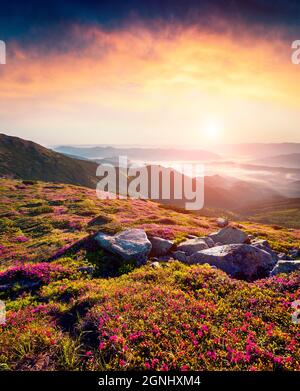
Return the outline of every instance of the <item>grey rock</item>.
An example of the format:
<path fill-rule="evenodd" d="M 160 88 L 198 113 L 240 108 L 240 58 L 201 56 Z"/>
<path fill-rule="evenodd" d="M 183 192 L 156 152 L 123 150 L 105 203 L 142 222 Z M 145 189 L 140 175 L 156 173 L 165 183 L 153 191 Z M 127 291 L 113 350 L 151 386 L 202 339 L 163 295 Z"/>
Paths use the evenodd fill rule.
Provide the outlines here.
<path fill-rule="evenodd" d="M 244 243 L 248 241 L 248 236 L 245 232 L 235 227 L 229 226 L 222 229 L 217 232 L 210 234 L 209 236 L 215 243 L 230 244 L 240 244 Z"/>
<path fill-rule="evenodd" d="M 186 256 L 185 252 L 181 251 L 177 251 L 172 253 L 173 258 L 181 262 L 186 263 L 187 263 L 187 254 Z"/>
<path fill-rule="evenodd" d="M 173 245 L 173 243 L 172 241 L 157 237 L 148 238 L 152 245 L 152 247 L 151 254 L 155 256 L 161 256 L 165 255 L 169 252 Z"/>
<path fill-rule="evenodd" d="M 202 238 L 195 238 L 193 239 L 189 239 L 183 242 L 177 246 L 177 250 L 179 251 L 183 251 L 186 255 L 190 255 L 196 252 L 202 250 L 210 248 Z"/>
<path fill-rule="evenodd" d="M 126 261 L 132 260 L 136 261 L 137 265 L 145 264 L 152 247 L 152 246 L 146 235 L 145 231 L 141 229 L 128 229 L 130 230 L 123 231 L 114 235 L 104 234 L 106 233 L 100 232 L 94 236 L 94 240 L 98 243 L 100 247 L 121 257 Z"/>
<path fill-rule="evenodd" d="M 271 271 L 270 275 L 273 276 L 282 273 L 290 273 L 297 270 L 300 270 L 300 260 L 291 260 L 293 261 L 287 260 L 280 260 L 275 266 L 273 270 Z"/>
<path fill-rule="evenodd" d="M 204 241 L 207 245 L 210 248 L 216 246 L 215 242 L 208 236 L 204 237 L 200 237 L 200 239 Z"/>
<path fill-rule="evenodd" d="M 188 257 L 187 262 L 190 264 L 202 264 L 207 263 L 216 267 L 222 270 L 232 277 L 249 281 L 268 276 L 270 272 L 274 267 L 275 263 L 271 256 L 268 252 L 247 244 L 233 244 L 220 246 L 200 251 Z"/>
<path fill-rule="evenodd" d="M 274 262 L 275 263 L 279 260 L 277 253 L 274 251 L 272 249 L 268 241 L 266 240 L 257 240 L 251 243 L 253 247 L 255 247 L 263 250 L 267 252 L 271 255 Z"/>

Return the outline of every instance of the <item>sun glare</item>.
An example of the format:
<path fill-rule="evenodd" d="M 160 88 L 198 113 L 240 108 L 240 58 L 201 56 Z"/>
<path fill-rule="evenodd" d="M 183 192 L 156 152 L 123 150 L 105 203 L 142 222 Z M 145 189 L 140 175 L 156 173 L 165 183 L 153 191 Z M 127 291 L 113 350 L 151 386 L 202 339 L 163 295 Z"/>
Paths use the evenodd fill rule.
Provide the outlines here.
<path fill-rule="evenodd" d="M 206 139 L 204 140 L 211 143 L 219 141 L 221 134 L 221 126 L 219 122 L 215 119 L 209 119 L 204 123 L 202 131 L 203 137 Z"/>

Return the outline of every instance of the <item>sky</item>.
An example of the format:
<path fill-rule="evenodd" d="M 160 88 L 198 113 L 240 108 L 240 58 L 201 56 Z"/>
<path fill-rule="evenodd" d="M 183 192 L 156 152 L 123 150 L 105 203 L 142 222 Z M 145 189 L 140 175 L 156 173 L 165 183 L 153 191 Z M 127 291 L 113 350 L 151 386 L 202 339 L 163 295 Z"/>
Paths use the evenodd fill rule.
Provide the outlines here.
<path fill-rule="evenodd" d="M 300 2 L 279 0 L 267 1 L 256 0 L 234 1 L 155 0 L 103 1 L 12 1 L 0 5 L 0 39 L 6 43 L 6 65 L 0 65 L 0 132 L 32 140 L 45 145 L 70 144 L 109 144 L 214 147 L 221 143 L 266 142 L 300 142 L 300 66 L 291 63 L 292 42 L 300 38 Z"/>

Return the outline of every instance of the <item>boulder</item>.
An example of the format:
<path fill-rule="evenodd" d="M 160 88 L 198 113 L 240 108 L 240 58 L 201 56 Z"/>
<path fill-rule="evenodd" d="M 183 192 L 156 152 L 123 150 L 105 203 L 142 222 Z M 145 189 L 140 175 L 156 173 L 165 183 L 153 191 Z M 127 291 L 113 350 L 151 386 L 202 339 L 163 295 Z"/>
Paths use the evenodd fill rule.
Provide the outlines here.
<path fill-rule="evenodd" d="M 173 258 L 181 262 L 186 263 L 187 263 L 187 254 L 186 256 L 185 252 L 181 251 L 177 251 L 172 253 Z"/>
<path fill-rule="evenodd" d="M 267 252 L 271 255 L 274 262 L 275 263 L 279 260 L 277 253 L 274 251 L 272 249 L 268 241 L 266 240 L 260 239 L 258 239 L 251 243 L 253 247 L 259 248 Z"/>
<path fill-rule="evenodd" d="M 203 238 L 196 238 L 192 239 L 189 239 L 181 243 L 177 246 L 177 250 L 180 251 L 184 252 L 186 255 L 190 255 L 196 252 L 201 250 L 208 249 L 209 247 Z"/>
<path fill-rule="evenodd" d="M 152 247 L 151 254 L 154 256 L 163 256 L 167 254 L 172 247 L 173 246 L 173 242 L 172 241 L 157 237 L 151 237 L 153 238 L 149 238 L 149 240 L 151 243 Z"/>
<path fill-rule="evenodd" d="M 247 244 L 231 244 L 229 245 L 223 245 L 197 252 L 187 258 L 187 262 L 190 264 L 203 264 L 207 263 L 216 267 L 222 270 L 232 277 L 249 281 L 268 276 L 270 272 L 274 267 L 275 263 L 271 256 L 268 252 Z"/>
<path fill-rule="evenodd" d="M 300 249 L 291 249 L 290 251 L 289 249 L 289 254 L 292 259 L 295 259 L 299 257 L 300 255 Z"/>
<path fill-rule="evenodd" d="M 223 245 L 228 244 L 241 244 L 247 242 L 249 239 L 247 234 L 241 230 L 235 227 L 229 226 L 222 229 L 217 232 L 210 234 L 209 237 L 216 243 L 222 243 Z"/>
<path fill-rule="evenodd" d="M 291 260 L 293 261 L 287 260 L 280 260 L 273 269 L 270 274 L 272 276 L 282 273 L 290 273 L 297 270 L 300 270 L 300 260 Z"/>
<path fill-rule="evenodd" d="M 217 222 L 218 227 L 223 228 L 227 226 L 228 226 L 229 222 L 228 219 L 224 218 L 218 218 L 216 222 Z"/>
<path fill-rule="evenodd" d="M 207 245 L 210 248 L 216 246 L 215 242 L 208 236 L 204 237 L 200 237 L 200 239 L 204 241 Z"/>
<path fill-rule="evenodd" d="M 97 233 L 94 238 L 100 247 L 123 258 L 126 262 L 132 260 L 136 261 L 137 265 L 145 264 L 152 247 L 152 246 L 146 235 L 145 231 L 141 229 L 128 229 L 130 230 L 123 231 L 114 235 L 110 235 L 102 232 Z"/>

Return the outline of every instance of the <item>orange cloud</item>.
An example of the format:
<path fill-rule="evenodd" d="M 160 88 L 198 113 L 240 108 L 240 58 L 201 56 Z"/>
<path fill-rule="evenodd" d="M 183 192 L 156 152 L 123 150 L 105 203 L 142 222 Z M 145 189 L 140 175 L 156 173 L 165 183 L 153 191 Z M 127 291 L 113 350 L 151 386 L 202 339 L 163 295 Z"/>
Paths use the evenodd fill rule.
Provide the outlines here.
<path fill-rule="evenodd" d="M 213 32 L 193 26 L 164 25 L 158 23 L 154 26 L 146 26 L 136 25 L 126 29 L 106 31 L 98 27 L 85 28 L 74 25 L 70 33 L 74 42 L 69 42 L 67 50 L 58 52 L 55 48 L 47 53 L 33 46 L 25 50 L 16 44 L 11 49 L 13 57 L 7 59 L 7 65 L 0 68 L 0 100 L 2 109 L 27 115 L 38 107 L 47 116 L 52 109 L 67 113 L 81 110 L 83 116 L 94 116 L 98 109 L 122 111 L 127 118 L 133 113 L 141 115 L 147 112 L 161 118 L 161 130 L 165 126 L 163 115 L 171 108 L 175 113 L 187 110 L 190 117 L 197 113 L 202 105 L 208 110 L 225 112 L 230 101 L 232 110 L 235 102 L 261 102 L 288 108 L 298 108 L 299 101 L 300 68 L 291 64 L 291 55 L 290 42 L 285 41 L 279 32 L 270 32 L 267 37 L 259 36 L 255 33 L 241 28 Z"/>
<path fill-rule="evenodd" d="M 64 54 L 53 51 L 39 55 L 34 48 L 26 50 L 15 45 L 13 59 L 9 59 L 6 67 L 1 69 L 1 88 L 0 93 L 2 98 L 27 98 L 43 95 L 71 95 L 95 91 L 99 89 L 118 89 L 159 91 L 167 89 L 180 91 L 195 88 L 210 92 L 294 102 L 297 97 L 297 85 L 300 77 L 299 70 L 291 64 L 290 58 L 291 52 L 290 43 L 277 39 L 271 41 L 244 33 L 242 37 L 231 34 L 211 33 L 195 27 L 185 28 L 158 26 L 156 31 L 140 26 L 109 32 L 96 28 L 83 28 L 75 26 L 72 32 L 74 46 L 83 35 L 87 46 L 79 50 L 67 50 Z"/>

